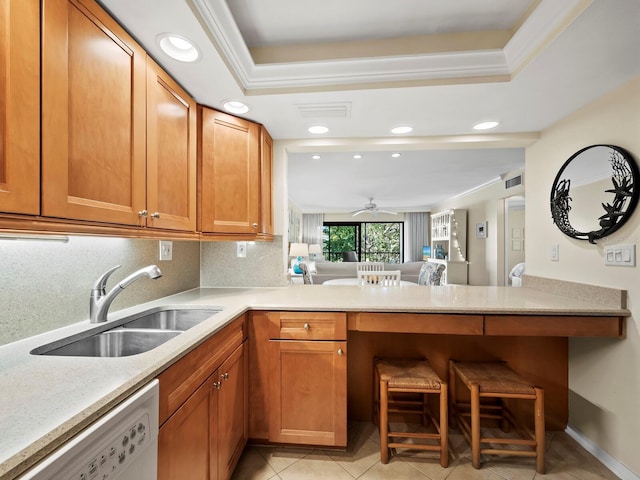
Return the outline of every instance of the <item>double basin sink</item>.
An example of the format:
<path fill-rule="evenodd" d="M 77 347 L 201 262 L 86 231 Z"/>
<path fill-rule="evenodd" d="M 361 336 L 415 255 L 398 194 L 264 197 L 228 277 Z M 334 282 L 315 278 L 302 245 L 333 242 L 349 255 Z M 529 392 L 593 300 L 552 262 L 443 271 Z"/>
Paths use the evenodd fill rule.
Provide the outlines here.
<path fill-rule="evenodd" d="M 98 330 L 94 329 L 35 348 L 31 353 L 37 355 L 99 357 L 121 357 L 134 355 L 146 352 L 160 345 L 208 319 L 223 309 L 219 307 L 186 307 L 162 306 L 140 312 L 122 319 L 101 324 Z"/>

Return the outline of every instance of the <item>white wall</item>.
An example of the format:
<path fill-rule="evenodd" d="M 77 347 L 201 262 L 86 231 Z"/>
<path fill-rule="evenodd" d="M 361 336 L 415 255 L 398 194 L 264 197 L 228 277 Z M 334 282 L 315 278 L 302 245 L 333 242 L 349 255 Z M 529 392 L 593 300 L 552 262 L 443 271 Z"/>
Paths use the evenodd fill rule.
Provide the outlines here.
<path fill-rule="evenodd" d="M 601 240 L 595 245 L 565 236 L 552 222 L 549 206 L 550 191 L 555 176 L 562 164 L 577 150 L 592 144 L 612 144 L 627 148 L 638 162 L 640 158 L 640 78 L 636 78 L 544 131 L 539 141 L 526 150 L 526 209 L 525 232 L 527 273 L 538 276 L 625 289 L 628 291 L 628 306 L 632 314 L 627 323 L 627 335 L 625 339 L 571 339 L 570 345 L 569 383 L 570 389 L 569 424 L 640 477 L 640 457 L 638 453 L 640 422 L 640 278 L 638 268 L 604 266 L 603 248 L 606 244 L 637 243 L 640 236 L 640 209 L 636 211 L 627 224 L 612 235 Z M 559 244 L 559 262 L 550 262 L 550 251 L 552 243 Z"/>
<path fill-rule="evenodd" d="M 469 285 L 481 285 L 500 286 L 505 284 L 504 279 L 504 197 L 524 194 L 524 186 L 518 186 L 505 190 L 503 180 L 497 181 L 465 195 L 450 199 L 437 207 L 432 213 L 442 210 L 458 208 L 467 210 L 467 252 Z M 476 238 L 475 231 L 475 224 L 487 221 L 487 237 L 483 239 Z"/>

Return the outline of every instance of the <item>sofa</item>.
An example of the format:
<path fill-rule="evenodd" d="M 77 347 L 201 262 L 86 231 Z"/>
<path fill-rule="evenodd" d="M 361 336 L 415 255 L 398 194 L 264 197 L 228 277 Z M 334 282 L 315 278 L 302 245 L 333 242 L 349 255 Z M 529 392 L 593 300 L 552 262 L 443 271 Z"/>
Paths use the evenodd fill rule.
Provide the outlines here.
<path fill-rule="evenodd" d="M 333 262 L 319 261 L 314 264 L 309 266 L 314 285 L 315 284 L 321 284 L 328 280 L 343 278 L 355 278 L 357 275 L 355 262 Z M 418 262 L 407 262 L 400 264 L 385 264 L 384 270 L 401 270 L 401 280 L 417 283 L 420 270 L 424 262 L 420 261 Z"/>

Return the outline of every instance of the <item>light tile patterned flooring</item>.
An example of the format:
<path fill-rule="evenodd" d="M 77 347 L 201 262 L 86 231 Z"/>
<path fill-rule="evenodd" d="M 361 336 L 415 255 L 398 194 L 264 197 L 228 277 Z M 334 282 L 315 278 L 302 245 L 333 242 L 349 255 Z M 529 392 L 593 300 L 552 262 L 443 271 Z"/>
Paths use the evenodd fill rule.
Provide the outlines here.
<path fill-rule="evenodd" d="M 453 428 L 450 432 L 450 464 L 447 469 L 441 468 L 438 459 L 429 454 L 392 456 L 387 466 L 379 462 L 379 438 L 377 428 L 371 423 L 349 423 L 348 451 L 276 447 L 247 446 L 231 480 L 449 480 L 614 480 L 618 478 L 564 432 L 547 432 L 546 475 L 536 474 L 534 460 L 518 457 L 488 457 L 480 470 L 472 468 L 470 450 L 463 437 Z"/>

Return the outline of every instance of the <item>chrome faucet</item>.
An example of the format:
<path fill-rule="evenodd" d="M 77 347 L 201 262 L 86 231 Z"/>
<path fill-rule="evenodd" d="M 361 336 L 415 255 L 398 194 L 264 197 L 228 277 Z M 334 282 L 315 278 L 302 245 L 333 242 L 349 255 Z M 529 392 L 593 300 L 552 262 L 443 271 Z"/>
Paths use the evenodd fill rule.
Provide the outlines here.
<path fill-rule="evenodd" d="M 91 291 L 90 302 L 90 322 L 95 323 L 106 322 L 107 318 L 108 310 L 115 297 L 131 284 L 145 275 L 152 279 L 156 279 L 163 274 L 156 265 L 150 265 L 136 271 L 121 281 L 113 289 L 106 293 L 106 283 L 111 274 L 121 266 L 119 265 L 109 270 L 97 279 Z"/>

